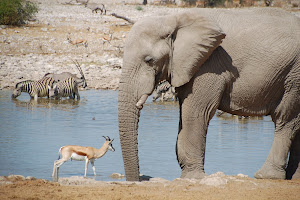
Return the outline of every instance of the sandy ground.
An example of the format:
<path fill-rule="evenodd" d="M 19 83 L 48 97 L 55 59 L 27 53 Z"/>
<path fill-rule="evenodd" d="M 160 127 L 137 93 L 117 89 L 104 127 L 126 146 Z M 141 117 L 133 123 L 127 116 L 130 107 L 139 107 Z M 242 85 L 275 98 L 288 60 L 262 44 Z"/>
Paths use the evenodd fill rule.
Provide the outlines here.
<path fill-rule="evenodd" d="M 99 89 L 118 89 L 118 84 L 121 71 L 124 42 L 131 27 L 126 21 L 108 15 L 114 12 L 131 19 L 136 20 L 153 14 L 162 15 L 181 11 L 186 8 L 171 8 L 160 6 L 143 6 L 142 10 L 136 9 L 137 5 L 125 5 L 119 1 L 101 1 L 108 8 L 108 14 L 103 16 L 98 13 L 92 13 L 90 9 L 80 5 L 66 5 L 64 0 L 33 0 L 39 4 L 40 9 L 36 20 L 23 27 L 0 27 L 0 89 L 13 87 L 17 82 L 28 79 L 37 80 L 48 72 L 59 73 L 65 71 L 79 74 L 71 60 L 75 59 L 79 61 L 87 79 L 89 87 Z M 73 177 L 61 179 L 57 183 L 39 179 L 37 180 L 31 177 L 26 178 L 21 176 L 0 177 L 0 199 L 107 199 L 296 199 L 300 199 L 300 180 L 289 181 L 285 180 L 258 180 L 242 176 L 229 176 L 219 173 L 210 176 L 202 180 L 184 180 L 178 179 L 171 181 L 164 180 L 157 178 L 142 182 L 101 182 L 79 177 Z M 88 47 L 72 45 L 67 41 L 68 36 L 71 40 L 84 39 L 88 40 Z M 103 43 L 103 38 L 108 36 L 112 34 L 110 43 Z"/>
<path fill-rule="evenodd" d="M 170 199 L 211 199 L 215 200 L 222 199 L 273 199 L 289 199 L 300 200 L 300 180 L 259 180 L 246 177 L 242 175 L 236 176 L 226 176 L 222 173 L 217 173 L 200 180 L 187 180 L 177 179 L 170 181 L 158 178 L 154 178 L 149 181 L 137 182 L 104 182 L 78 177 L 64 178 L 58 182 L 52 182 L 40 179 L 36 180 L 27 180 L 21 176 L 1 177 L 0 186 L 0 199 L 90 199 Z"/>

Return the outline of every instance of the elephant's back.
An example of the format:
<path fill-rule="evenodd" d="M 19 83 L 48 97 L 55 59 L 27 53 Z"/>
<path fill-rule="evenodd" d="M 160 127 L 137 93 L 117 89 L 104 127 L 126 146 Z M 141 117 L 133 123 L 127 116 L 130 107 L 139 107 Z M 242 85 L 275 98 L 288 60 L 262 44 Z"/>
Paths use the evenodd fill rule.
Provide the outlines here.
<path fill-rule="evenodd" d="M 248 105 L 249 114 L 255 110 L 255 113 L 268 114 L 273 100 L 279 98 L 284 92 L 284 83 L 292 68 L 298 67 L 294 62 L 300 54 L 300 22 L 299 18 L 291 14 L 280 9 L 258 9 L 253 8 L 249 9 L 236 9 L 232 10 L 218 9 L 214 11 L 210 11 L 211 18 L 217 22 L 226 35 L 221 45 L 231 58 L 232 64 L 238 71 L 238 75 L 231 88 L 230 94 L 231 98 L 231 108 L 240 109 L 240 105 Z M 264 93 L 264 91 L 276 91 L 276 93 Z M 256 107 L 259 103 L 260 107 Z"/>
<path fill-rule="evenodd" d="M 210 11 L 210 15 L 218 24 L 224 32 L 226 36 L 221 45 L 231 57 L 233 64 L 239 68 L 238 70 L 242 70 L 243 67 L 247 66 L 248 70 L 258 70 L 256 69 L 272 65 L 275 70 L 281 66 L 287 66 L 290 61 L 300 55 L 300 19 L 294 15 L 280 9 L 268 8 L 249 8 L 245 9 L 231 9 L 233 10 L 218 9 Z"/>
<path fill-rule="evenodd" d="M 283 32 L 288 33 L 299 36 L 300 34 L 300 18 L 288 12 L 278 8 L 246 8 L 242 9 L 219 9 L 211 10 L 208 14 L 212 20 L 216 22 L 222 28 L 225 33 L 230 34 L 232 31 L 236 36 L 236 31 L 243 30 L 251 30 L 261 32 L 268 30 L 279 30 Z"/>

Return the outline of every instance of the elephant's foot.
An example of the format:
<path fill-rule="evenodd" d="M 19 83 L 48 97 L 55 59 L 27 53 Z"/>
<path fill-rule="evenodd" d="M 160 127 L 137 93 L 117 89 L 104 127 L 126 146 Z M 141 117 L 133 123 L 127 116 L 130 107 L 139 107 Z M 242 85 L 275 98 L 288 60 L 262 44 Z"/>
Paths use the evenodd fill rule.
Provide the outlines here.
<path fill-rule="evenodd" d="M 285 169 L 280 169 L 282 168 L 277 167 L 270 163 L 265 163 L 261 169 L 260 169 L 255 173 L 254 177 L 258 179 L 284 179 L 286 178 L 286 174 Z"/>
<path fill-rule="evenodd" d="M 182 173 L 181 178 L 188 179 L 201 179 L 205 177 L 206 176 L 208 175 L 203 171 L 195 170 L 196 171 L 191 171 L 185 172 L 187 171 L 182 171 Z"/>
<path fill-rule="evenodd" d="M 299 166 L 294 174 L 293 173 L 292 179 L 300 179 L 300 163 Z"/>
<path fill-rule="evenodd" d="M 300 161 L 298 164 L 294 163 L 294 165 L 289 163 L 289 164 L 286 170 L 286 179 L 300 179 Z"/>

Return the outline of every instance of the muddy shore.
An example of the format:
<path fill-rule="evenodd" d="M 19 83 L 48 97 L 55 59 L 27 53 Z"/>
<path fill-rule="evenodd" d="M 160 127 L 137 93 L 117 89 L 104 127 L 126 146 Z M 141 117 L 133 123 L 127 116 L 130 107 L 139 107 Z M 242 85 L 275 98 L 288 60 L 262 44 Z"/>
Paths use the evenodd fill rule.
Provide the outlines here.
<path fill-rule="evenodd" d="M 260 180 L 249 178 L 243 175 L 233 176 L 227 176 L 220 172 L 209 176 L 201 180 L 189 180 L 177 179 L 170 181 L 158 178 L 154 178 L 149 181 L 139 182 L 106 182 L 96 181 L 90 178 L 76 177 L 64 178 L 57 182 L 52 182 L 41 179 L 35 179 L 31 177 L 16 176 L 0 177 L 0 198 L 3 199 L 91 199 L 172 199 L 211 199 L 215 200 L 220 199 L 241 199 L 245 200 L 262 199 L 283 199 L 296 200 L 300 199 L 300 180 Z"/>

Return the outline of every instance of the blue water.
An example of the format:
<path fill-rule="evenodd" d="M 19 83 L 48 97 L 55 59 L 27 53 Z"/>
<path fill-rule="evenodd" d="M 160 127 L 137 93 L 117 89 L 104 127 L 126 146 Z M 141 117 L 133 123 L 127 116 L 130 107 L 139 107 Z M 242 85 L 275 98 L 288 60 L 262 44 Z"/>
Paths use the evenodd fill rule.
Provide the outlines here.
<path fill-rule="evenodd" d="M 1 90 L 0 95 L 0 177 L 12 174 L 17 174 L 52 180 L 51 176 L 54 162 L 58 157 L 58 151 L 61 146 L 70 145 L 92 146 L 99 148 L 104 144 L 104 135 L 114 139 L 113 145 L 116 150 L 115 152 L 109 151 L 106 155 L 95 162 L 97 175 L 96 180 L 112 181 L 109 176 L 113 173 L 124 173 L 123 164 L 118 133 L 117 97 L 118 91 L 106 91 L 96 90 L 80 91 L 81 98 L 80 102 L 71 100 L 51 101 L 45 98 L 39 99 L 37 103 L 30 100 L 28 94 L 22 94 L 16 101 L 10 98 L 12 90 Z M 211 174 L 222 170 L 225 174 L 232 175 L 242 173 L 253 177 L 254 173 L 262 166 L 269 152 L 272 143 L 274 127 L 273 123 L 269 117 L 241 120 L 236 117 L 229 116 L 220 118 L 215 116 L 210 123 L 208 131 L 205 168 L 207 174 Z M 170 180 L 179 177 L 181 171 L 176 160 L 175 147 L 178 129 L 179 112 L 177 103 L 153 103 L 149 100 L 142 110 L 139 127 L 139 148 L 140 170 L 142 174 L 154 177 L 160 177 Z M 70 161 L 60 167 L 60 177 L 83 176 L 84 172 L 84 162 Z M 87 177 L 94 178 L 91 166 L 89 166 Z"/>

